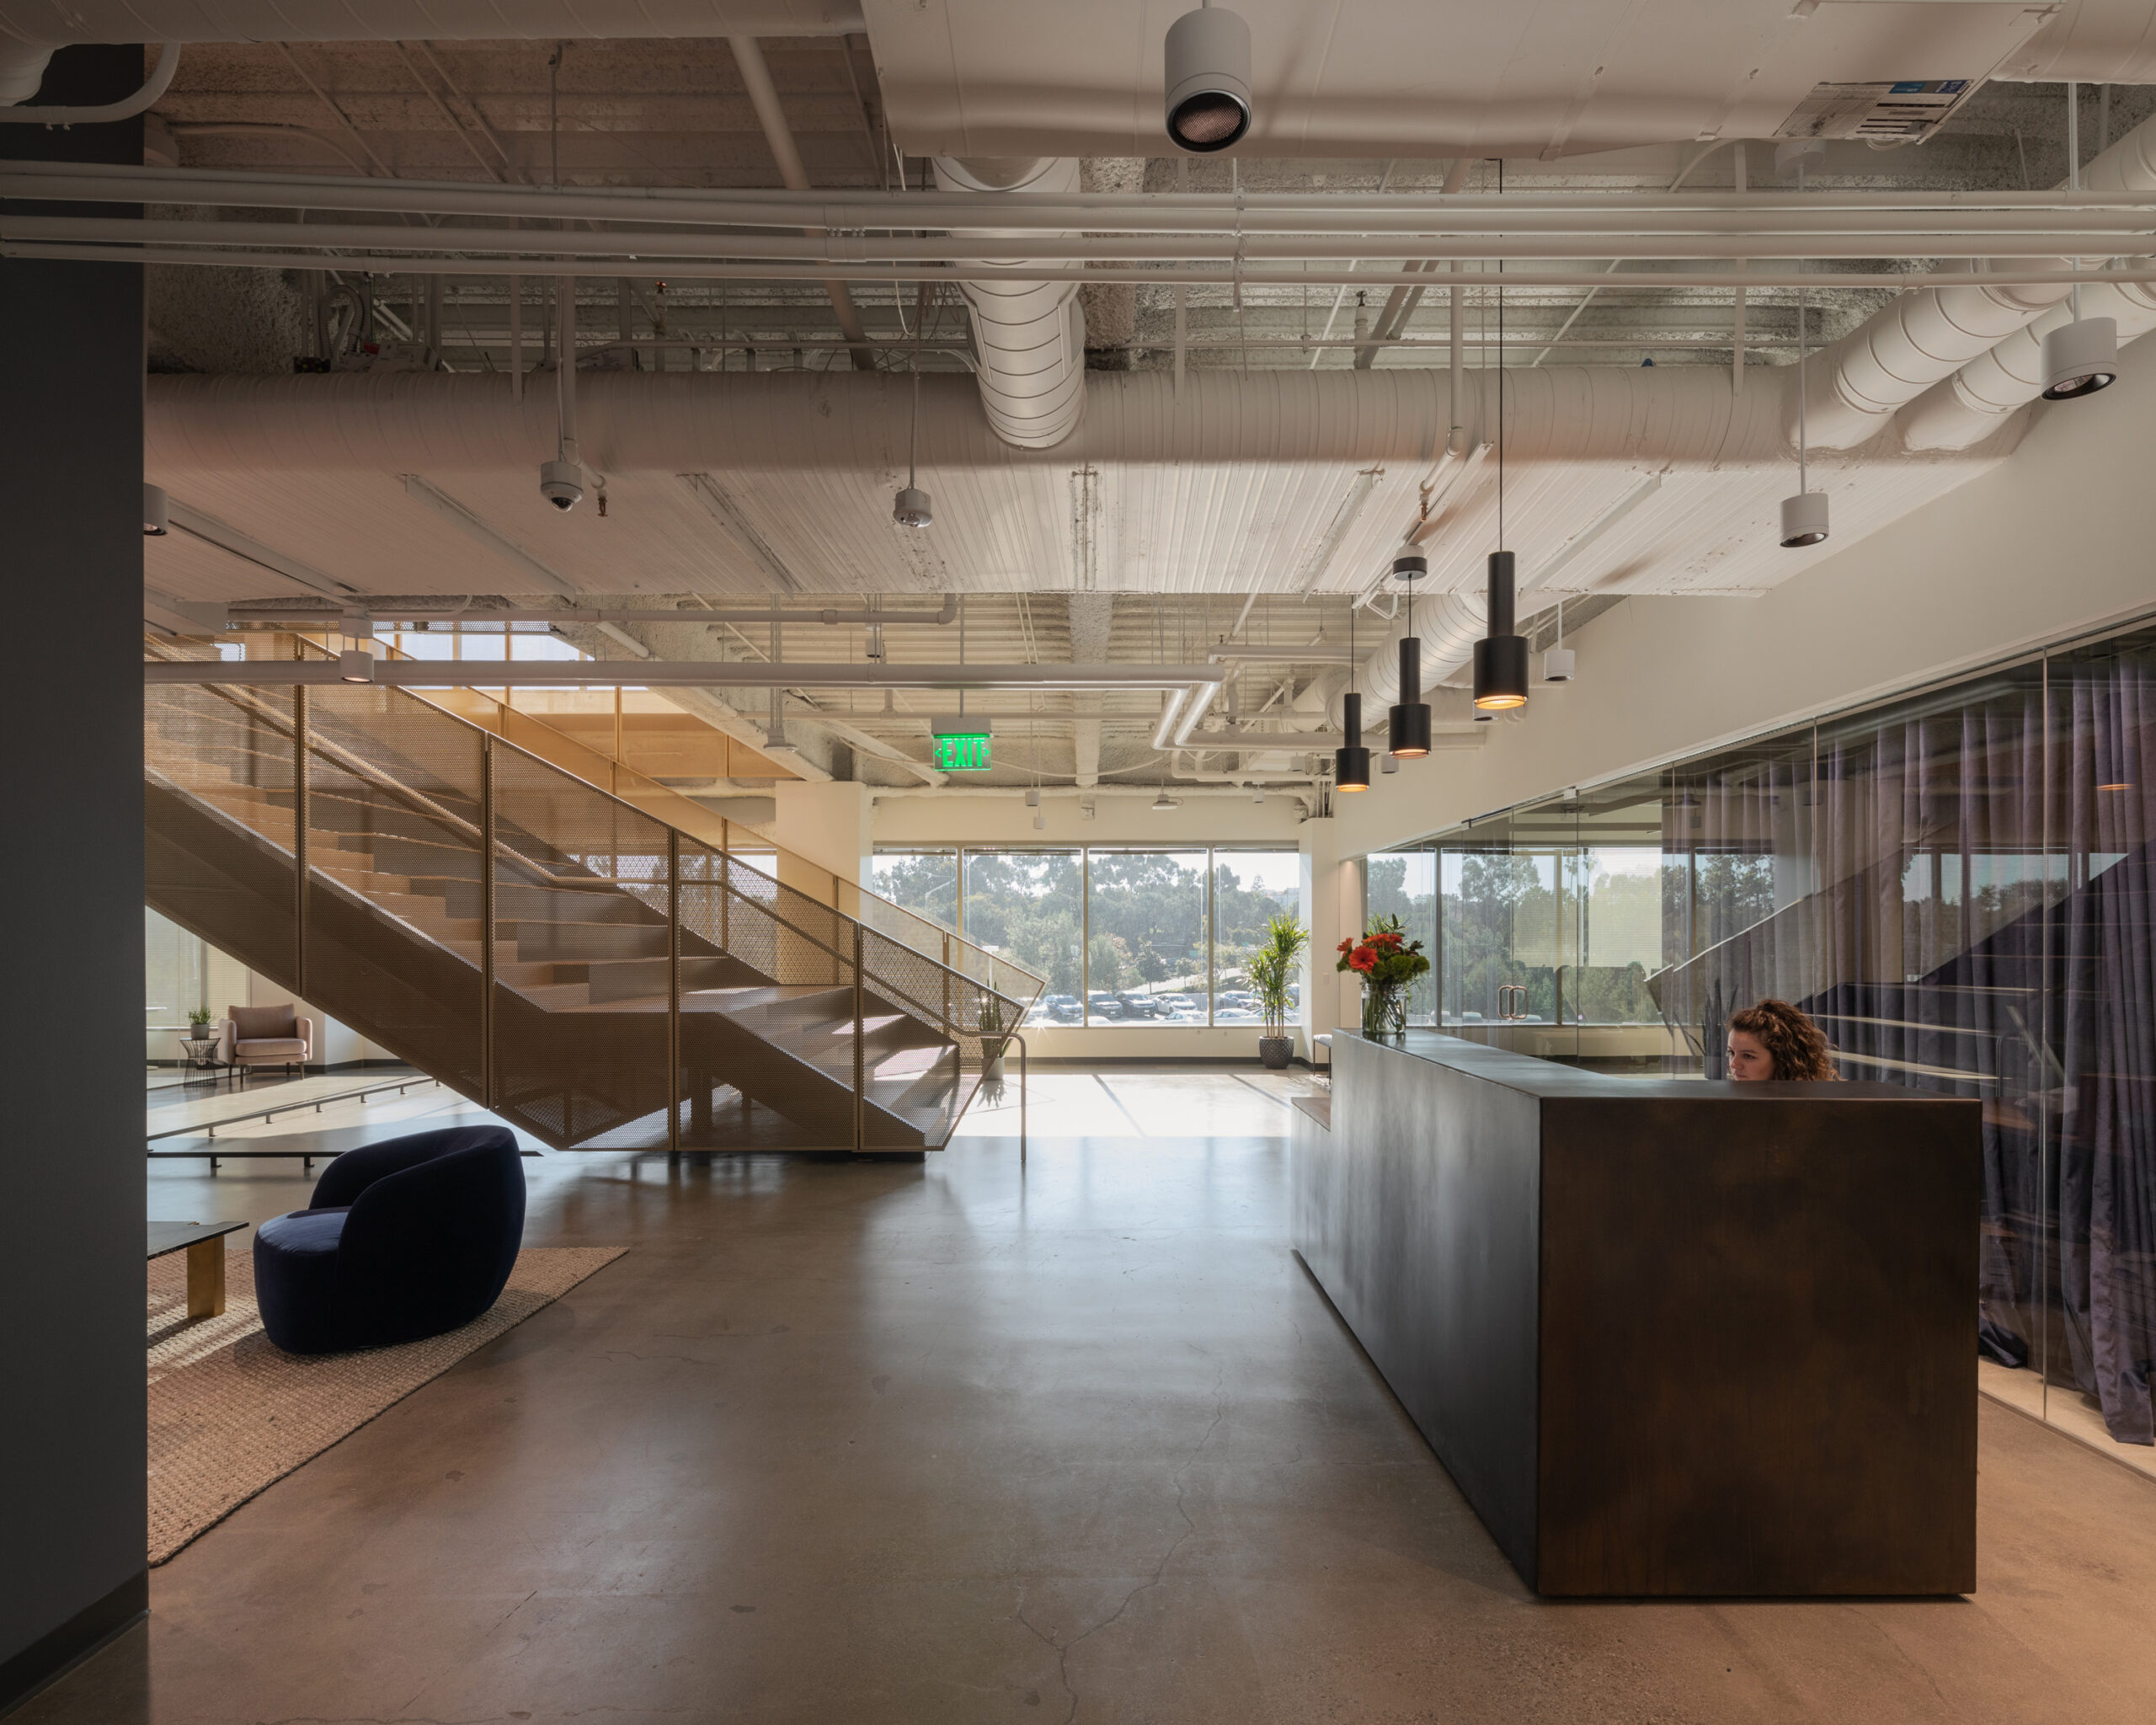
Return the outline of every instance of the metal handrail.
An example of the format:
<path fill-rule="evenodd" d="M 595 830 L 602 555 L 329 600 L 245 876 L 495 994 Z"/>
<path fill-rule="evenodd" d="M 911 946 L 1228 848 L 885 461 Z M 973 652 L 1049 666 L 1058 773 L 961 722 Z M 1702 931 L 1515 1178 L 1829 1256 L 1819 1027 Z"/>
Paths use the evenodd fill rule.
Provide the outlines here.
<path fill-rule="evenodd" d="M 429 819 L 438 820 L 477 843 L 481 831 L 469 821 L 313 731 L 310 726 L 307 747 L 350 772 L 395 796 Z M 562 774 L 592 793 L 665 830 L 680 831 L 630 802 L 575 775 L 489 730 L 430 702 L 422 702 L 442 718 L 489 739 L 492 746 L 510 750 L 546 771 Z M 538 873 L 551 888 L 579 890 L 609 891 L 618 889 L 619 883 L 594 874 L 587 879 L 557 876 L 547 864 L 522 854 L 497 837 L 495 846 L 516 862 Z M 291 721 L 239 686 L 205 679 L 205 686 L 241 710 L 256 713 L 274 729 L 289 735 L 296 729 Z M 971 987 L 983 989 L 1010 1004 L 1021 1014 L 1029 1006 L 926 953 L 908 946 L 905 948 L 926 964 L 945 970 Z M 757 903 L 757 908 L 803 937 L 820 945 L 843 961 L 845 956 L 771 909 L 728 884 L 728 889 L 745 902 Z M 744 868 L 760 879 L 769 881 L 779 892 L 794 892 L 814 903 L 814 899 L 737 857 L 729 851 L 720 851 L 730 867 Z M 830 906 L 832 914 L 847 921 L 873 927 L 835 906 Z M 702 846 L 704 841 L 683 832 L 680 836 Z M 994 954 L 982 954 L 994 963 Z"/>

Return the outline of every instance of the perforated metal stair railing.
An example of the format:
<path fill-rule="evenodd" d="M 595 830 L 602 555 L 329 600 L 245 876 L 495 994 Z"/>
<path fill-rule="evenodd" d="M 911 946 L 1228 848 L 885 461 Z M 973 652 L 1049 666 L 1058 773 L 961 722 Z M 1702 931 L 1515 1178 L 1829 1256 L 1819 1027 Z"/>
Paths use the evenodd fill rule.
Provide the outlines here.
<path fill-rule="evenodd" d="M 424 701 L 374 686 L 242 688 L 205 683 L 147 691 L 146 823 L 150 902 L 156 909 L 376 1042 L 559 1148 L 921 1150 L 945 1143 L 978 1088 L 983 1066 L 1039 993 L 1002 994 Z"/>

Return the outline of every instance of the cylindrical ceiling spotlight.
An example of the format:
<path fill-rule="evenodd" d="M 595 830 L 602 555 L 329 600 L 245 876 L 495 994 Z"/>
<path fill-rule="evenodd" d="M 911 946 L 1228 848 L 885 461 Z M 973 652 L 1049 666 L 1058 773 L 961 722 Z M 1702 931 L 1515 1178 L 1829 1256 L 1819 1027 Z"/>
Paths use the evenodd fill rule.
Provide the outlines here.
<path fill-rule="evenodd" d="M 2045 382 L 2042 396 L 2048 400 L 2068 400 L 2094 393 L 2112 384 L 2118 374 L 2116 322 L 2110 318 L 2077 318 L 2046 333 L 2042 344 Z"/>
<path fill-rule="evenodd" d="M 1342 792 L 1359 792 L 1369 788 L 1370 751 L 1362 745 L 1362 698 L 1359 693 L 1349 692 L 1342 696 L 1343 740 L 1334 757 L 1336 788 Z"/>
<path fill-rule="evenodd" d="M 892 519 L 898 524 L 914 528 L 926 528 L 932 523 L 932 510 L 928 493 L 910 483 L 895 494 Z"/>
<path fill-rule="evenodd" d="M 1781 531 L 1780 544 L 1785 548 L 1797 548 L 1821 543 L 1829 537 L 1828 499 L 1826 494 L 1806 491 L 1784 499 L 1780 506 Z"/>
<path fill-rule="evenodd" d="M 1246 23 L 1235 12 L 1209 4 L 1180 16 L 1167 29 L 1165 48 L 1166 127 L 1171 140 L 1182 150 L 1194 153 L 1210 153 L 1230 148 L 1245 136 L 1251 121 L 1250 33 Z"/>
<path fill-rule="evenodd" d="M 143 498 L 142 531 L 146 537 L 165 537 L 168 531 L 168 499 L 163 488 L 145 482 L 142 488 Z"/>
<path fill-rule="evenodd" d="M 1488 591 L 1486 636 L 1475 644 L 1473 660 L 1474 705 L 1481 713 L 1524 708 L 1529 699 L 1529 643 L 1515 631 L 1514 555 L 1509 551 L 1492 552 L 1488 559 Z"/>
<path fill-rule="evenodd" d="M 1387 775 L 1397 774 L 1399 769 L 1397 759 L 1394 754 L 1388 752 L 1381 757 L 1380 764 L 1380 773 Z"/>
<path fill-rule="evenodd" d="M 1403 553 L 1393 562 L 1393 576 L 1407 587 L 1406 632 L 1399 643 L 1398 695 L 1389 713 L 1389 756 L 1385 770 L 1396 771 L 1391 757 L 1421 758 L 1429 754 L 1431 734 L 1431 710 L 1421 699 L 1420 639 L 1413 627 L 1413 582 L 1428 574 L 1427 560 L 1418 553 Z"/>

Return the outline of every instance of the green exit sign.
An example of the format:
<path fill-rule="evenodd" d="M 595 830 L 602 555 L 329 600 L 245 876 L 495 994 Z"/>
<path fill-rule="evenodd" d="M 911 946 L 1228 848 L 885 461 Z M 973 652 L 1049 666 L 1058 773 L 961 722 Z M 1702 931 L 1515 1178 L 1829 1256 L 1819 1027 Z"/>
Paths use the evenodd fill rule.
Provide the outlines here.
<path fill-rule="evenodd" d="M 957 733 L 939 732 L 934 737 L 934 764 L 937 769 L 948 772 L 986 772 L 991 767 L 991 736 L 986 729 L 975 732 Z"/>

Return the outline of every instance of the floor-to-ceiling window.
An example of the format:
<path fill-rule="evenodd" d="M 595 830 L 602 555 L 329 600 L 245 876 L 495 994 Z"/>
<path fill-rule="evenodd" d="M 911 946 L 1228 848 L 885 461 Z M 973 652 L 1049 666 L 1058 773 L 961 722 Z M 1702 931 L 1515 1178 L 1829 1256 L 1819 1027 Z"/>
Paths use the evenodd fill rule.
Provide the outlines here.
<path fill-rule="evenodd" d="M 1129 1028 L 1259 1024 L 1262 1009 L 1248 984 L 1247 964 L 1278 914 L 1299 914 L 1303 860 L 1295 851 L 1258 846 L 1129 846 L 1086 847 L 893 847 L 875 854 L 872 881 L 876 892 L 1047 978 L 1035 1022 Z M 1299 974 L 1290 989 L 1290 1018 L 1300 1014 L 1305 977 Z"/>
<path fill-rule="evenodd" d="M 954 932 L 959 931 L 958 910 L 959 852 L 953 849 L 877 852 L 873 859 L 873 889 L 879 895 Z"/>
<path fill-rule="evenodd" d="M 1262 1002 L 1251 986 L 1247 969 L 1250 960 L 1267 942 L 1275 917 L 1299 914 L 1301 890 L 1301 858 L 1296 852 L 1214 852 L 1211 872 L 1213 929 L 1213 1022 L 1216 1023 L 1258 1023 L 1263 1017 Z M 1290 987 L 1289 1018 L 1292 1023 L 1300 1012 L 1300 978 Z"/>
<path fill-rule="evenodd" d="M 1983 1226 L 1977 1300 L 1986 1388 L 2156 1471 L 2156 632 L 2142 632 L 2067 649 L 1616 782 L 1504 812 L 1369 860 L 1369 909 L 1410 916 L 1424 870 L 1435 883 L 1436 1020 L 1453 1033 L 1608 1071 L 1719 1078 L 1727 1016 L 1767 996 L 1797 1003 L 1827 1032 L 1841 1076 L 1974 1097 L 1983 1104 Z"/>
<path fill-rule="evenodd" d="M 1045 978 L 1046 987 L 1037 1011 L 1051 1023 L 1074 1023 L 1081 1020 L 1084 991 L 1083 931 L 1085 916 L 1082 852 L 1070 850 L 1013 851 L 969 850 L 963 856 L 965 938 L 999 957 L 1006 958 Z"/>

